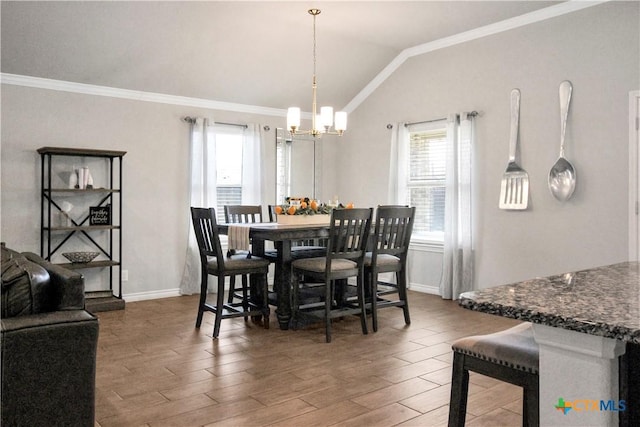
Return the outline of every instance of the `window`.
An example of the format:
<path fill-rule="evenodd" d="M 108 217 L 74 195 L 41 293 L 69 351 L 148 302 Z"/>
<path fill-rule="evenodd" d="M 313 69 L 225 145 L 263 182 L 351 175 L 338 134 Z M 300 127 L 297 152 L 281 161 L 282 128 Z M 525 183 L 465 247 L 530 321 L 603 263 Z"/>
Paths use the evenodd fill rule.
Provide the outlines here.
<path fill-rule="evenodd" d="M 216 196 L 217 200 L 216 213 L 218 222 L 224 222 L 224 205 L 237 205 L 242 204 L 242 174 L 243 152 L 243 133 L 223 128 L 214 130 L 215 140 L 216 178 Z"/>
<path fill-rule="evenodd" d="M 443 242 L 444 238 L 445 184 L 447 138 L 446 121 L 431 123 L 420 126 L 416 125 L 409 128 L 408 136 L 405 194 L 406 204 L 416 207 L 416 213 L 412 240 Z"/>

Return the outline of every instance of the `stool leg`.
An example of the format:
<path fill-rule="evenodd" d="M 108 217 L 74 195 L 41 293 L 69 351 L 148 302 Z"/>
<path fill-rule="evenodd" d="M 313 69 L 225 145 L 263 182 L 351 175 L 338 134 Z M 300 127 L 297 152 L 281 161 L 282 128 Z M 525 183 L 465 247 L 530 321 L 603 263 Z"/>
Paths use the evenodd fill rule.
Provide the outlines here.
<path fill-rule="evenodd" d="M 218 278 L 218 286 L 216 307 L 214 325 L 213 338 L 217 338 L 220 330 L 220 327 L 224 309 L 224 288 L 225 276 L 221 275 Z"/>
<path fill-rule="evenodd" d="M 261 276 L 261 286 L 262 292 L 263 310 L 262 308 L 263 316 L 264 328 L 269 330 L 269 324 L 270 310 L 268 300 L 268 284 L 267 273 Z"/>
<path fill-rule="evenodd" d="M 468 392 L 469 378 L 469 372 L 465 369 L 464 364 L 465 355 L 454 351 L 454 355 L 452 379 L 448 427 L 464 427 L 465 423 L 466 415 Z"/>
<path fill-rule="evenodd" d="M 231 276 L 230 277 L 230 281 L 228 297 L 228 302 L 229 304 L 233 303 L 234 296 L 235 290 L 235 276 L 233 275 Z"/>
<path fill-rule="evenodd" d="M 196 323 L 196 328 L 200 328 L 202 322 L 203 316 L 205 309 L 208 287 L 208 274 L 206 270 L 202 269 L 201 272 L 201 288 L 199 302 L 198 313 Z"/>
<path fill-rule="evenodd" d="M 372 269 L 367 277 L 369 281 L 369 289 L 371 300 L 372 327 L 374 332 L 377 332 L 378 328 L 377 305 L 377 284 L 378 276 L 374 274 Z"/>
<path fill-rule="evenodd" d="M 335 282 L 325 278 L 325 322 L 326 342 L 329 343 L 331 342 L 331 319 L 330 315 L 332 303 L 333 295 L 333 289 Z"/>
<path fill-rule="evenodd" d="M 539 427 L 539 380 L 537 376 L 530 381 L 531 382 L 523 387 L 523 427 Z"/>

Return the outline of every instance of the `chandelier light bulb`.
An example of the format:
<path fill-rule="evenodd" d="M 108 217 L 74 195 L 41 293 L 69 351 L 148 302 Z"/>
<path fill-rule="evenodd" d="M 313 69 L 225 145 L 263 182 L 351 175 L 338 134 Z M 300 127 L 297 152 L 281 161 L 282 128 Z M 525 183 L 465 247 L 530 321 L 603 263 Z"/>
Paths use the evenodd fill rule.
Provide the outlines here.
<path fill-rule="evenodd" d="M 301 113 L 300 108 L 296 107 L 289 107 L 287 114 L 287 128 L 294 131 L 300 127 Z"/>
<path fill-rule="evenodd" d="M 347 128 L 347 113 L 343 111 L 340 111 L 335 113 L 335 127 L 336 131 L 340 133 L 344 132 Z"/>
<path fill-rule="evenodd" d="M 329 106 L 324 106 L 326 107 L 321 107 L 321 125 L 326 128 L 330 128 L 333 124 L 333 108 Z"/>

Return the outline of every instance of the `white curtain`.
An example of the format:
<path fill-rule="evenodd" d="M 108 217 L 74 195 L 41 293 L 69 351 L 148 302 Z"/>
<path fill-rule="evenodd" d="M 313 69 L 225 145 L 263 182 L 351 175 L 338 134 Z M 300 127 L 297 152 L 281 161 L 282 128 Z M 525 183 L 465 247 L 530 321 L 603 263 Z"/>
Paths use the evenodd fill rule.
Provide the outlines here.
<path fill-rule="evenodd" d="M 188 241 L 185 264 L 180 287 L 180 293 L 188 295 L 200 292 L 200 263 L 199 252 L 191 220 L 190 207 L 215 207 L 217 203 L 216 196 L 216 177 L 215 144 L 211 143 L 213 139 L 212 130 L 213 123 L 205 118 L 191 119 L 190 132 L 190 177 L 188 185 L 189 197 L 189 204 L 186 208 L 188 212 Z"/>
<path fill-rule="evenodd" d="M 389 174 L 387 204 L 392 205 L 407 205 L 407 182 L 409 162 L 409 131 L 405 123 L 394 123 L 391 132 L 390 150 L 389 157 L 390 161 L 389 166 Z M 411 252 L 407 256 L 407 288 L 411 288 Z M 391 274 L 382 274 L 380 280 L 396 283 L 395 275 Z"/>
<path fill-rule="evenodd" d="M 250 205 L 262 205 L 263 201 L 267 199 L 264 175 L 262 161 L 263 155 L 266 151 L 264 145 L 267 139 L 264 137 L 262 126 L 258 124 L 248 124 L 243 133 L 243 152 L 242 175 L 242 203 Z"/>
<path fill-rule="evenodd" d="M 449 118 L 447 126 L 448 143 L 447 148 L 444 242 L 443 273 L 440 288 L 441 296 L 446 299 L 458 299 L 460 293 L 473 290 L 473 260 L 471 204 L 471 182 L 472 150 L 474 143 L 474 115 L 464 112 L 459 115 L 453 115 Z"/>
<path fill-rule="evenodd" d="M 391 131 L 390 152 L 389 157 L 390 161 L 389 166 L 389 174 L 387 204 L 396 205 L 394 204 L 403 205 L 407 204 L 406 195 L 406 188 L 408 169 L 408 130 L 404 123 L 394 123 Z"/>

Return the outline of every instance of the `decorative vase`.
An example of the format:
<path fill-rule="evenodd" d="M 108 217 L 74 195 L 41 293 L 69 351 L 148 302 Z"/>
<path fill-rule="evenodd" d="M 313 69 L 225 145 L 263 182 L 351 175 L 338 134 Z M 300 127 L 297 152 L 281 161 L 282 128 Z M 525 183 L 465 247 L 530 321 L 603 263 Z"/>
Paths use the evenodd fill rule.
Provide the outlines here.
<path fill-rule="evenodd" d="M 78 177 L 76 169 L 74 168 L 70 174 L 69 179 L 68 188 L 70 189 L 74 189 L 77 187 L 78 183 Z"/>

